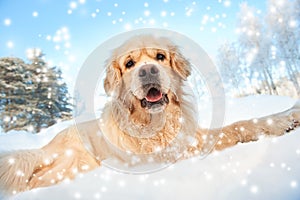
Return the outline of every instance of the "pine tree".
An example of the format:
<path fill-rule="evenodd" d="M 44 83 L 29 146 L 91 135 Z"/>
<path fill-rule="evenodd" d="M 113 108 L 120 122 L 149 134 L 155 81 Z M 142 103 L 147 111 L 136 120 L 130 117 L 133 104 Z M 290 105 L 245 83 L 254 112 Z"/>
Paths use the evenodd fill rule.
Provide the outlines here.
<path fill-rule="evenodd" d="M 33 50 L 29 59 L 30 59 L 31 63 L 27 64 L 19 58 L 4 58 L 0 59 L 0 96 L 1 94 L 0 107 L 1 127 L 6 132 L 10 130 L 27 130 L 31 132 L 38 132 L 42 129 L 50 126 L 56 123 L 59 119 L 65 120 L 70 118 L 72 110 L 69 101 L 67 86 L 63 81 L 61 75 L 61 71 L 55 67 L 49 68 L 43 58 L 43 54 L 37 50 Z"/>
<path fill-rule="evenodd" d="M 1 125 L 4 131 L 10 131 L 13 127 L 18 130 L 22 129 L 26 124 L 26 117 L 27 107 L 26 109 L 28 95 L 27 90 L 31 87 L 31 82 L 27 80 L 26 72 L 28 68 L 28 65 L 24 63 L 21 59 L 15 58 L 2 58 L 0 61 L 0 78 L 1 110 Z"/>

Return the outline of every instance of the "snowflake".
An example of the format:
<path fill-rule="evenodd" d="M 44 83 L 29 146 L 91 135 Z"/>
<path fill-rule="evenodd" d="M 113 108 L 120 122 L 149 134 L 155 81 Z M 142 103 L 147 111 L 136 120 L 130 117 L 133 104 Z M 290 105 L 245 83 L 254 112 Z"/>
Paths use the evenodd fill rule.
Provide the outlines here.
<path fill-rule="evenodd" d="M 150 19 L 149 22 L 150 25 L 155 25 L 156 22 L 155 19 Z"/>
<path fill-rule="evenodd" d="M 101 198 L 101 194 L 99 193 L 95 193 L 94 196 L 95 199 L 100 199 Z"/>
<path fill-rule="evenodd" d="M 167 13 L 166 11 L 161 11 L 160 16 L 162 17 L 166 17 Z"/>
<path fill-rule="evenodd" d="M 193 8 L 186 8 L 186 13 L 184 14 L 188 17 L 190 17 L 192 14 L 194 10 Z"/>
<path fill-rule="evenodd" d="M 30 132 L 34 131 L 34 127 L 31 125 L 29 125 L 27 129 L 29 132 Z"/>
<path fill-rule="evenodd" d="M 226 7 L 230 7 L 231 5 L 231 1 L 229 0 L 225 0 L 227 1 L 224 1 L 223 5 Z"/>
<path fill-rule="evenodd" d="M 6 26 L 10 26 L 11 24 L 11 19 L 8 18 L 4 20 L 4 25 Z"/>
<path fill-rule="evenodd" d="M 272 119 L 267 119 L 267 124 L 270 125 L 274 122 L 273 121 Z"/>
<path fill-rule="evenodd" d="M 14 43 L 12 41 L 8 41 L 6 44 L 8 48 L 12 49 L 14 47 Z"/>
<path fill-rule="evenodd" d="M 289 22 L 289 26 L 292 28 L 296 28 L 297 26 L 297 21 L 296 20 L 292 20 Z"/>
<path fill-rule="evenodd" d="M 70 62 L 75 62 L 76 61 L 76 57 L 74 55 L 70 55 L 69 54 L 68 59 Z"/>
<path fill-rule="evenodd" d="M 101 186 L 101 191 L 104 192 L 108 191 L 107 190 L 107 187 L 103 186 L 102 188 Z"/>
<path fill-rule="evenodd" d="M 128 30 L 127 31 L 132 29 L 132 25 L 130 23 L 126 23 L 128 24 L 125 24 L 124 28 L 126 29 L 124 30 Z"/>
<path fill-rule="evenodd" d="M 9 164 L 11 165 L 15 163 L 15 159 L 14 158 L 10 158 L 8 161 Z"/>
<path fill-rule="evenodd" d="M 74 2 L 70 2 L 69 7 L 72 9 L 76 9 L 77 7 L 77 3 L 73 1 Z"/>
<path fill-rule="evenodd" d="M 292 188 L 296 188 L 298 184 L 297 185 L 297 181 L 293 180 L 294 181 L 291 181 L 290 185 Z"/>
<path fill-rule="evenodd" d="M 144 13 L 144 14 L 146 17 L 150 16 L 151 12 L 149 10 L 145 10 Z"/>
<path fill-rule="evenodd" d="M 125 187 L 126 186 L 126 182 L 124 180 L 120 180 L 118 183 L 119 186 L 121 187 Z"/>
<path fill-rule="evenodd" d="M 254 185 L 252 187 L 251 185 L 250 191 L 251 193 L 256 194 L 258 193 L 258 186 Z"/>
<path fill-rule="evenodd" d="M 242 187 L 243 186 L 247 185 L 247 180 L 245 179 L 244 178 L 241 182 Z"/>
<path fill-rule="evenodd" d="M 37 11 L 34 11 L 32 14 L 33 17 L 38 17 L 38 15 L 39 15 Z"/>
<path fill-rule="evenodd" d="M 73 150 L 71 149 L 67 149 L 65 152 L 66 155 L 69 156 L 73 155 Z"/>
<path fill-rule="evenodd" d="M 81 198 L 81 194 L 78 192 L 77 191 L 74 195 L 75 200 L 76 199 L 80 199 Z"/>
<path fill-rule="evenodd" d="M 3 121 L 7 123 L 10 122 L 11 118 L 9 116 L 5 116 L 3 120 Z"/>

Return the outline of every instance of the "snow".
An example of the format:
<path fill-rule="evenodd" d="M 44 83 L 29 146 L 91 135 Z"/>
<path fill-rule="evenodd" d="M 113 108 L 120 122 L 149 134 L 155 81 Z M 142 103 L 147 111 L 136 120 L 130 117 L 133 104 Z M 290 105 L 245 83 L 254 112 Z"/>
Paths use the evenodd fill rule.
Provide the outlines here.
<path fill-rule="evenodd" d="M 183 199 L 215 199 L 274 199 L 299 199 L 300 195 L 299 183 L 300 179 L 300 130 L 296 130 L 284 136 L 276 138 L 264 138 L 257 142 L 241 144 L 223 151 L 214 153 L 201 160 L 194 158 L 176 163 L 168 168 L 151 174 L 135 175 L 119 173 L 105 167 L 101 167 L 86 174 L 78 175 L 74 181 L 68 181 L 52 187 L 37 189 L 19 194 L 11 198 L 19 200 L 58 199 L 103 199 L 107 200 L 114 199 L 172 199 L 176 200 Z M 237 99 L 227 100 L 226 124 L 243 119 L 255 118 L 269 114 L 282 111 L 292 106 L 295 101 L 287 97 L 269 96 L 253 96 Z M 38 135 L 34 135 L 22 132 L 12 132 L 0 135 L 0 152 L 15 149 L 38 148 L 45 144 L 53 138 L 57 132 L 72 124 L 72 121 L 56 124 Z"/>

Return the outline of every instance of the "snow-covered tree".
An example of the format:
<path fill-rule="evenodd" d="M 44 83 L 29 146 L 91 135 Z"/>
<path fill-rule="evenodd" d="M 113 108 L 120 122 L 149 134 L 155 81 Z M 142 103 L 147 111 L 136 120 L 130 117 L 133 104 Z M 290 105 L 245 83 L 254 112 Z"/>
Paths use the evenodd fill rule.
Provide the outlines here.
<path fill-rule="evenodd" d="M 218 59 L 218 65 L 223 78 L 226 85 L 234 85 L 237 87 L 233 88 L 233 93 L 241 94 L 241 90 L 240 86 L 242 83 L 242 79 L 240 78 L 242 74 L 242 70 L 240 67 L 240 61 L 238 51 L 236 48 L 235 43 L 232 43 L 226 42 L 220 46 L 218 50 L 217 61 Z M 237 91 L 235 93 L 234 89 L 235 90 Z M 227 88 L 228 90 L 228 87 L 224 87 Z"/>
<path fill-rule="evenodd" d="M 236 79 L 231 86 L 241 92 L 248 90 L 248 94 L 257 93 L 280 94 L 294 94 L 291 96 L 295 97 L 300 95 L 300 33 L 300 0 L 267 0 L 267 11 L 264 16 L 261 11 L 249 6 L 245 3 L 240 4 L 240 11 L 238 15 L 237 26 L 238 40 L 231 43 L 234 47 L 234 52 L 228 45 L 222 46 L 219 50 L 218 60 L 221 71 L 225 72 L 230 80 Z M 288 85 L 287 91 L 283 91 L 283 85 Z M 238 63 L 234 58 L 238 55 Z M 288 81 L 290 83 L 283 83 L 282 80 Z M 233 73 L 239 72 L 238 76 Z"/>
<path fill-rule="evenodd" d="M 43 54 L 34 49 L 33 52 L 29 58 L 31 63 L 27 64 L 19 58 L 0 58 L 0 93 L 1 97 L 0 104 L 0 124 L 3 130 L 6 132 L 10 130 L 27 130 L 31 132 L 39 132 L 43 128 L 53 125 L 57 120 L 62 119 L 62 120 L 70 118 L 72 109 L 69 100 L 68 92 L 66 84 L 63 81 L 61 75 L 61 71 L 55 67 L 49 68 L 43 58 Z"/>
<path fill-rule="evenodd" d="M 34 49 L 32 54 L 29 57 L 31 70 L 35 75 L 36 79 L 36 87 L 33 96 L 37 100 L 36 104 L 37 108 L 44 110 L 45 114 L 46 114 L 46 118 L 42 115 L 38 113 L 34 113 L 33 116 L 34 121 L 45 120 L 51 125 L 55 123 L 57 118 L 64 119 L 69 119 L 71 116 L 71 112 L 69 100 L 69 96 L 66 84 L 63 82 L 61 70 L 60 70 L 55 67 L 48 67 L 46 63 L 43 58 L 44 55 L 40 52 L 38 50 Z"/>
<path fill-rule="evenodd" d="M 256 81 L 257 79 L 261 79 L 266 84 L 267 90 L 271 94 L 277 94 L 276 88 L 273 77 L 272 72 L 272 66 L 270 62 L 271 41 L 271 37 L 265 29 L 263 22 L 260 16 L 257 16 L 255 8 L 248 6 L 247 3 L 242 3 L 241 8 L 238 19 L 239 44 L 242 52 L 242 58 L 244 59 L 244 63 L 249 69 L 250 73 L 258 72 L 260 77 L 256 77 L 252 80 Z"/>
<path fill-rule="evenodd" d="M 295 1 L 271 0 L 267 0 L 267 8 L 268 10 L 266 20 L 267 26 L 272 36 L 272 41 L 276 49 L 276 56 L 273 57 L 278 62 L 276 63 L 285 62 L 286 71 L 289 78 L 294 84 L 295 87 L 298 94 L 300 94 L 300 89 L 299 82 L 297 77 L 300 70 L 300 35 L 300 10 L 299 12 L 300 4 L 300 0 Z"/>
<path fill-rule="evenodd" d="M 15 58 L 7 58 L 9 57 L 0 59 L 0 93 L 1 97 L 0 102 L 1 114 L 1 118 L 0 122 L 3 129 L 7 131 L 14 127 L 17 129 L 22 128 L 26 126 L 27 117 L 25 113 L 27 112 L 27 103 L 26 99 L 30 98 L 30 94 L 26 91 L 32 87 L 32 83 L 31 78 L 28 74 L 28 65 L 24 63 L 21 59 Z"/>

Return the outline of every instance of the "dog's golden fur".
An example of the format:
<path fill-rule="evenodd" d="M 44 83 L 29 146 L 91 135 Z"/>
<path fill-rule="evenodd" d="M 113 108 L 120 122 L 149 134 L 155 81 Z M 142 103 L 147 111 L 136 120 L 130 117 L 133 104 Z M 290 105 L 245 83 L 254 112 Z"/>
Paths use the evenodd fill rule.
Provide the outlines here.
<path fill-rule="evenodd" d="M 91 170 L 101 165 L 101 161 L 114 157 L 129 165 L 144 164 L 149 156 L 156 162 L 174 162 L 178 160 L 209 153 L 214 150 L 221 150 L 241 142 L 257 141 L 260 135 L 267 135 L 278 136 L 290 131 L 299 125 L 300 115 L 300 106 L 296 105 L 287 111 L 258 119 L 241 121 L 225 127 L 211 130 L 200 128 L 197 123 L 197 113 L 191 102 L 192 98 L 186 88 L 186 79 L 191 73 L 191 67 L 189 61 L 183 56 L 175 45 L 166 38 L 157 38 L 150 36 L 137 36 L 128 41 L 115 50 L 107 62 L 106 75 L 104 86 L 106 93 L 112 99 L 106 103 L 101 118 L 72 126 L 59 133 L 50 143 L 40 149 L 19 151 L 0 155 L 0 189 L 10 194 L 38 187 L 49 186 L 58 183 L 67 178 L 72 179 L 76 174 Z M 132 154 L 139 157 L 138 161 L 129 159 Z M 150 72 L 149 78 L 143 79 Z"/>

